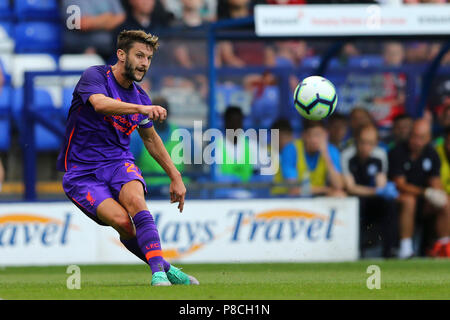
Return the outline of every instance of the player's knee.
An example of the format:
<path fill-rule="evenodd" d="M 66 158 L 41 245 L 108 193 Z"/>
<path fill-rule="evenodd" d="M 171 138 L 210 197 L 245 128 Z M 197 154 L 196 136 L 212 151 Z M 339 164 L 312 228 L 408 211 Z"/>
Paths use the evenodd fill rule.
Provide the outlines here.
<path fill-rule="evenodd" d="M 142 195 L 138 194 L 129 194 L 124 197 L 122 205 L 126 208 L 125 209 L 131 214 L 136 213 L 143 210 L 146 210 L 146 206 L 145 199 Z"/>
<path fill-rule="evenodd" d="M 122 237 L 128 238 L 132 238 L 136 235 L 134 226 L 131 220 L 128 215 L 126 216 L 118 216 L 114 218 L 114 225 L 115 229 L 119 232 Z"/>
<path fill-rule="evenodd" d="M 416 198 L 412 195 L 406 194 L 402 194 L 399 198 L 399 203 L 400 201 L 402 208 L 403 206 L 404 211 L 406 211 L 412 214 L 414 213 L 416 206 L 416 202 L 417 202 Z"/>

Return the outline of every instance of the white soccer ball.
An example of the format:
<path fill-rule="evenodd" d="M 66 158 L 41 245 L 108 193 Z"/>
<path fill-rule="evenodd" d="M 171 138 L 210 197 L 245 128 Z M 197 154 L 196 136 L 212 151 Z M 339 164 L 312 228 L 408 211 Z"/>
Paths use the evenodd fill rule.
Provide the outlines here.
<path fill-rule="evenodd" d="M 333 84 L 327 79 L 320 76 L 309 76 L 299 83 L 294 92 L 294 104 L 297 111 L 305 118 L 311 120 L 321 120 L 331 115 L 334 111 L 336 107 L 338 98 L 337 97 L 336 90 Z"/>

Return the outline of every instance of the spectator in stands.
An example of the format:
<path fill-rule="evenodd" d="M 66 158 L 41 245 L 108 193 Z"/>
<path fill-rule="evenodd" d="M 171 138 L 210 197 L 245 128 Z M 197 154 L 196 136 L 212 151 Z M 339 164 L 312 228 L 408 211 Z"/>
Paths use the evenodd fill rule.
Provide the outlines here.
<path fill-rule="evenodd" d="M 388 171 L 387 162 L 387 155 L 385 151 L 381 149 L 377 149 L 378 139 L 378 135 L 377 128 L 373 125 L 368 125 L 360 128 L 356 137 L 356 144 L 343 151 L 341 157 L 343 176 L 347 193 L 359 197 L 360 215 L 360 246 L 363 257 L 364 255 L 364 250 L 381 239 L 383 246 L 383 257 L 393 257 L 393 250 L 396 246 L 397 234 L 398 232 L 396 204 L 395 200 L 398 195 L 398 191 L 393 183 L 387 181 L 387 175 Z"/>
<path fill-rule="evenodd" d="M 413 118 L 408 114 L 404 113 L 396 116 L 393 121 L 392 135 L 388 142 L 388 150 L 392 150 L 398 145 L 402 143 L 407 141 L 410 135 L 412 129 L 413 123 Z"/>
<path fill-rule="evenodd" d="M 166 11 L 164 7 L 159 0 L 129 0 L 127 10 L 128 13 L 126 19 L 122 24 L 118 25 L 114 32 L 116 38 L 119 33 L 124 30 L 143 30 L 148 33 L 153 33 L 159 28 L 168 26 L 174 17 L 170 12 Z"/>
<path fill-rule="evenodd" d="M 202 8 L 204 4 L 204 0 L 182 0 L 182 12 L 180 18 L 174 20 L 172 26 L 176 27 L 193 28 L 197 27 L 202 26 L 205 22 L 202 15 Z"/>
<path fill-rule="evenodd" d="M 395 147 L 389 154 L 389 165 L 390 177 L 395 183 L 400 193 L 399 199 L 401 204 L 400 215 L 400 239 L 399 258 L 408 258 L 414 255 L 413 244 L 413 238 L 416 220 L 426 226 L 430 222 L 429 218 L 435 216 L 435 233 L 437 238 L 431 250 L 426 249 L 430 246 L 426 241 L 421 245 L 421 255 L 428 251 L 429 255 L 436 256 L 444 254 L 444 250 L 448 250 L 449 243 L 450 213 L 447 196 L 442 186 L 440 175 L 441 164 L 437 153 L 430 143 L 431 139 L 431 130 L 430 123 L 423 119 L 415 120 L 409 141 Z"/>
<path fill-rule="evenodd" d="M 405 51 L 403 46 L 402 43 L 398 42 L 388 42 L 384 44 L 383 49 L 383 54 L 384 64 L 387 66 L 396 66 L 394 67 L 400 66 L 403 64 L 405 57 Z"/>
<path fill-rule="evenodd" d="M 289 189 L 283 188 L 277 188 L 271 191 L 275 194 L 306 195 L 316 195 L 343 196 L 343 182 L 341 174 L 340 154 L 337 148 L 328 143 L 327 132 L 321 121 L 305 121 L 303 134 L 301 139 L 293 139 L 292 133 L 292 129 L 285 121 L 281 123 L 277 121 L 274 125 L 273 129 L 279 129 L 283 140 L 282 149 L 280 145 L 280 168 L 274 179 L 274 183 L 289 182 L 287 181 L 298 182 L 298 185 Z"/>
<path fill-rule="evenodd" d="M 226 135 L 224 139 L 219 139 L 216 143 L 216 149 L 222 152 L 222 164 L 216 165 L 216 175 L 220 181 L 227 182 L 248 182 L 252 177 L 254 173 L 257 173 L 258 165 L 256 162 L 258 153 L 257 141 L 243 137 L 244 141 L 239 141 L 239 136 Z M 224 122 L 225 130 L 231 130 L 235 131 L 243 128 L 244 115 L 240 107 L 236 106 L 228 106 L 225 111 L 224 116 Z"/>
<path fill-rule="evenodd" d="M 81 30 L 69 30 L 65 27 L 63 39 L 64 49 L 65 53 L 97 53 L 101 55 L 105 58 L 109 57 L 111 50 L 114 46 L 113 39 L 111 32 L 121 24 L 125 20 L 126 15 L 119 0 L 91 1 L 93 0 L 64 0 L 62 8 L 63 10 L 63 16 L 66 16 L 66 8 L 71 5 L 76 5 L 80 7 L 81 15 Z"/>
<path fill-rule="evenodd" d="M 244 67 L 250 65 L 262 65 L 264 62 L 264 44 L 259 41 L 237 41 L 233 42 L 229 41 L 222 41 L 218 43 L 216 54 L 216 65 L 219 66 Z M 252 12 L 251 0 L 219 0 L 218 5 L 218 19 L 233 19 L 251 16 Z"/>
<path fill-rule="evenodd" d="M 428 62 L 430 54 L 430 49 L 431 49 L 429 44 L 425 42 L 411 42 L 406 45 L 405 56 L 405 62 L 412 64 L 419 64 Z"/>
<path fill-rule="evenodd" d="M 375 121 L 372 116 L 367 109 L 359 106 L 355 106 L 351 111 L 349 115 L 350 133 L 350 137 L 342 147 L 345 148 L 354 144 L 356 135 L 360 128 L 371 124 L 375 124 Z"/>
<path fill-rule="evenodd" d="M 348 118 L 344 115 L 339 113 L 335 113 L 330 116 L 328 120 L 327 127 L 329 138 L 330 143 L 334 145 L 338 150 L 342 151 L 346 145 L 346 141 L 348 137 Z"/>
<path fill-rule="evenodd" d="M 145 147 L 142 143 L 141 139 L 132 139 L 133 143 L 131 147 L 136 160 L 136 164 L 141 170 L 152 195 L 165 195 L 169 194 L 168 186 L 170 185 L 170 178 L 165 175 L 163 169 L 151 155 L 147 152 Z M 172 133 L 179 128 L 170 119 L 170 109 L 168 101 L 162 97 L 157 97 L 151 100 L 153 104 L 162 106 L 166 109 L 167 113 L 166 121 L 160 122 L 154 122 L 155 129 L 161 138 L 168 153 L 171 154 L 176 145 L 178 145 L 179 141 L 171 140 Z M 179 172 L 183 174 L 185 159 L 174 159 L 174 163 Z M 183 180 L 186 184 L 187 180 L 184 176 Z M 182 153 L 176 156 L 184 157 Z M 164 189 L 165 186 L 167 190 Z"/>

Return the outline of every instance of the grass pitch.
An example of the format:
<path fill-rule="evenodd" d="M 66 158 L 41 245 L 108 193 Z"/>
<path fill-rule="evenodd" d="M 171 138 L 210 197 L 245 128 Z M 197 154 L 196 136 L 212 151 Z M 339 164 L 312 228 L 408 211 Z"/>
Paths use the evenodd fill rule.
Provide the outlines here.
<path fill-rule="evenodd" d="M 197 277 L 201 286 L 150 287 L 151 275 L 147 265 L 81 265 L 81 290 L 69 290 L 66 285 L 67 279 L 70 275 L 66 273 L 67 266 L 37 267 L 12 267 L 0 268 L 0 298 L 5 299 L 155 299 L 173 300 L 212 299 L 228 300 L 239 299 L 295 300 L 306 299 L 450 299 L 450 259 L 442 260 L 415 259 L 406 261 L 365 260 L 348 263 L 294 263 L 272 264 L 190 264 L 182 265 L 184 271 Z M 368 290 L 366 283 L 369 275 L 366 268 L 371 265 L 378 265 L 381 270 L 381 289 Z"/>

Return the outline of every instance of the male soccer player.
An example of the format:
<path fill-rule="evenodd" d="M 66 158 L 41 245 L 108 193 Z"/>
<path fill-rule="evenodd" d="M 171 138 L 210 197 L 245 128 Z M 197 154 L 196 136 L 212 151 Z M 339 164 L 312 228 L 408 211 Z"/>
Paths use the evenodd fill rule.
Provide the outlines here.
<path fill-rule="evenodd" d="M 58 158 L 58 169 L 65 172 L 63 180 L 63 187 L 67 196 L 80 210 L 99 224 L 112 226 L 120 235 L 120 239 L 127 249 L 150 265 L 152 273 L 152 286 L 168 286 L 172 284 L 199 284 L 195 278 L 184 273 L 163 259 L 159 235 L 152 216 L 147 207 L 144 196 L 146 185 L 140 170 L 134 163 L 134 159 L 129 149 L 130 135 L 137 127 L 146 148 L 170 177 L 170 197 L 172 203 L 179 203 L 178 208 L 182 213 L 186 189 L 181 177 L 153 126 L 153 121 L 164 121 L 167 115 L 165 109 L 160 106 L 154 105 L 141 87 L 134 82 L 142 80 L 150 65 L 154 53 L 158 47 L 158 38 L 142 31 L 133 30 L 120 32 L 117 41 L 117 63 L 112 66 L 92 66 L 84 72 L 75 88 L 67 122 L 66 137 Z"/>

